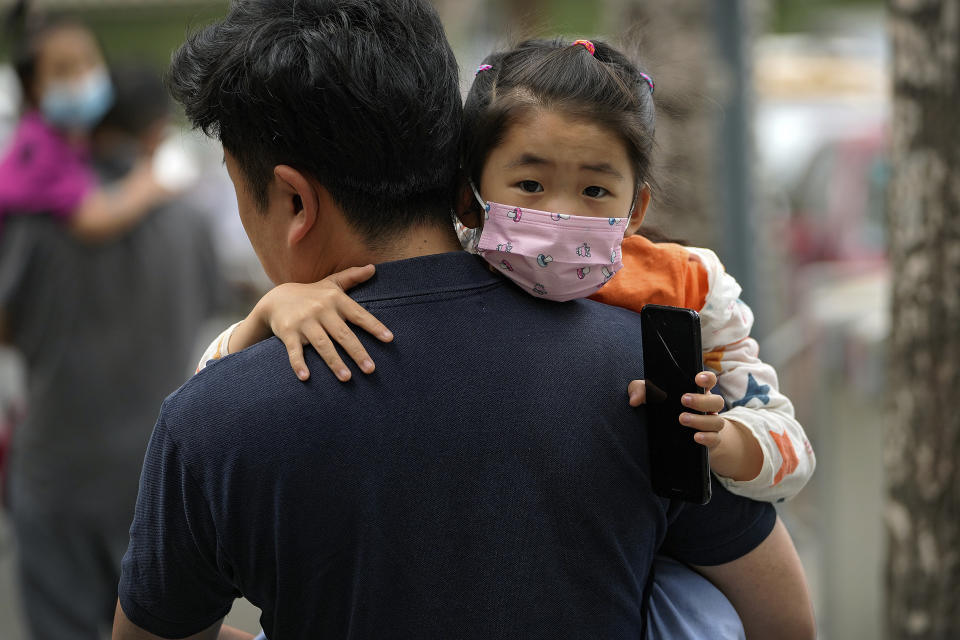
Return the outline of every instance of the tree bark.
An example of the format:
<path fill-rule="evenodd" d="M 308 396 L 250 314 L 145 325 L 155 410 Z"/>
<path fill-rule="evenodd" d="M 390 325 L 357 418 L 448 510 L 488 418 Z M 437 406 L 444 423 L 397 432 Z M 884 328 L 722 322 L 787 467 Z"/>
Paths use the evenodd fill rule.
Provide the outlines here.
<path fill-rule="evenodd" d="M 645 224 L 697 246 L 717 247 L 720 242 L 715 222 L 720 218 L 715 171 L 717 117 L 716 106 L 721 100 L 722 83 L 716 82 L 718 53 L 711 25 L 710 6 L 698 0 L 675 0 L 671 2 L 639 2 L 635 0 L 603 0 L 600 5 L 606 17 L 605 31 L 612 36 L 611 40 L 639 58 L 653 76 L 656 83 L 657 123 L 654 174 L 659 189 L 655 193 Z"/>
<path fill-rule="evenodd" d="M 893 108 L 891 132 L 891 178 L 888 194 L 891 266 L 893 275 L 892 316 L 889 375 L 893 412 L 885 450 L 888 490 L 885 518 L 888 543 L 886 574 L 888 635 L 892 638 L 960 638 L 960 411 L 952 404 L 960 389 L 960 0 L 888 0 L 890 36 L 892 40 Z"/>

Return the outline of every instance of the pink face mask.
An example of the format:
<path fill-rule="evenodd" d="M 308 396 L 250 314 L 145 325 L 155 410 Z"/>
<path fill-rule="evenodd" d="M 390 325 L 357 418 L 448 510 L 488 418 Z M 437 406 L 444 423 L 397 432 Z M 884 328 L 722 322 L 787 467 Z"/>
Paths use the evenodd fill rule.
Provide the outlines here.
<path fill-rule="evenodd" d="M 476 245 L 477 253 L 520 287 L 537 296 L 560 302 L 589 296 L 596 292 L 622 267 L 621 246 L 628 218 L 599 218 L 552 213 L 483 201 L 474 187 L 474 194 L 486 212 L 483 227 Z"/>

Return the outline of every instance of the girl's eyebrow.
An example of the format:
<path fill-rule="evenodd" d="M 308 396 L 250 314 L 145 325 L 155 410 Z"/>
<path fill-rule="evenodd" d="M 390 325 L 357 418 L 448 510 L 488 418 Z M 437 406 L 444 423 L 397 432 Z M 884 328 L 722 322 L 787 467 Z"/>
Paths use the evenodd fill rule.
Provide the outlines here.
<path fill-rule="evenodd" d="M 580 166 L 580 169 L 609 175 L 623 181 L 623 176 L 611 164 L 604 162 L 597 164 L 584 164 Z"/>
<path fill-rule="evenodd" d="M 517 159 L 505 165 L 506 170 L 524 166 L 551 166 L 555 163 L 547 159 L 531 154 L 523 154 Z M 613 166 L 605 162 L 594 164 L 584 164 L 580 165 L 580 169 L 598 173 L 602 173 L 623 181 L 623 175 L 616 170 Z"/>
<path fill-rule="evenodd" d="M 505 169 L 510 169 L 523 166 L 533 166 L 552 165 L 553 163 L 548 160 L 532 154 L 527 154 L 525 153 L 515 160 L 505 165 Z"/>

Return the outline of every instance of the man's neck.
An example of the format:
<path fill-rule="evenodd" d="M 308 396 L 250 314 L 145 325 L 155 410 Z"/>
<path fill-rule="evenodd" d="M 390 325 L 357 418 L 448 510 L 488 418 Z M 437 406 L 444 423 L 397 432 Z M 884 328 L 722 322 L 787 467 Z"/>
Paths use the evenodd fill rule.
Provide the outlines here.
<path fill-rule="evenodd" d="M 338 272 L 350 267 L 387 262 L 462 250 L 451 223 L 450 228 L 433 225 L 416 226 L 392 236 L 381 246 L 368 246 L 362 242 L 351 243 L 354 247 L 351 251 L 338 256 L 335 263 L 317 264 L 314 271 L 318 277 L 296 280 L 303 282 L 310 282 L 320 279 L 326 274 Z"/>
<path fill-rule="evenodd" d="M 398 235 L 385 247 L 376 251 L 380 262 L 405 259 L 428 255 L 462 250 L 461 246 L 452 225 L 441 227 L 432 225 L 415 227 Z"/>
<path fill-rule="evenodd" d="M 357 252 L 343 258 L 343 268 L 371 263 L 376 264 L 391 261 L 462 250 L 452 225 L 448 228 L 431 225 L 414 227 L 392 236 L 383 247 L 358 247 Z"/>

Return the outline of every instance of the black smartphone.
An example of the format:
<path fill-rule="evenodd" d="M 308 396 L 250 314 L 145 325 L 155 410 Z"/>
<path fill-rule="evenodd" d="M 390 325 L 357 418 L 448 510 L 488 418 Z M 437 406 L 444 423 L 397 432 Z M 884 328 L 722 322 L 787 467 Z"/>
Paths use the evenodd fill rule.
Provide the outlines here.
<path fill-rule="evenodd" d="M 711 495 L 710 469 L 707 449 L 694 440 L 695 430 L 684 426 L 678 421 L 682 412 L 691 411 L 682 405 L 681 398 L 686 393 L 703 393 L 703 389 L 695 384 L 695 377 L 702 369 L 700 319 L 696 311 L 684 308 L 647 304 L 641 309 L 642 345 L 643 353 L 651 474 L 654 491 L 660 496 L 701 504 L 709 502 Z"/>

